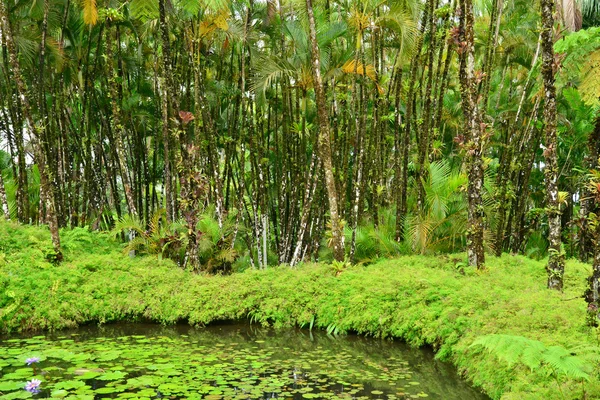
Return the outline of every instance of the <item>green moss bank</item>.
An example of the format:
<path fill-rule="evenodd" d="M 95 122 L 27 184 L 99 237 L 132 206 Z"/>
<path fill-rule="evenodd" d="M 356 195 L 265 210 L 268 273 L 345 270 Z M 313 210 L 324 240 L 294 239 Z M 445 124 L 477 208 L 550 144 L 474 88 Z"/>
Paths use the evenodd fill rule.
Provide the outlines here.
<path fill-rule="evenodd" d="M 488 353 L 469 347 L 478 336 L 493 333 L 520 335 L 541 341 L 546 345 L 560 345 L 567 348 L 597 344 L 596 331 L 585 326 L 586 304 L 579 296 L 583 293 L 590 266 L 575 262 L 568 263 L 563 294 L 546 290 L 544 264 L 526 258 L 506 255 L 500 258 L 490 258 L 487 271 L 480 273 L 468 270 L 462 275 L 454 266 L 457 260 L 452 257 L 408 257 L 380 262 L 366 267 L 351 267 L 337 276 L 328 265 L 305 265 L 295 269 L 281 267 L 260 271 L 249 271 L 229 276 L 199 276 L 180 270 L 169 262 L 150 257 L 129 258 L 106 236 L 79 229 L 63 232 L 66 260 L 61 266 L 52 266 L 43 259 L 49 248 L 49 236 L 46 230 L 0 222 L 0 332 L 65 328 L 85 323 L 145 319 L 167 324 L 183 321 L 200 326 L 214 321 L 249 318 L 255 322 L 279 327 L 296 325 L 321 328 L 340 333 L 352 331 L 372 336 L 400 338 L 414 345 L 432 345 L 440 358 L 453 362 L 466 377 L 495 399 L 582 398 L 584 389 L 588 398 L 600 398 L 600 383 L 597 372 L 583 388 L 581 382 L 561 378 L 557 381 L 543 373 L 517 365 L 510 366 Z"/>

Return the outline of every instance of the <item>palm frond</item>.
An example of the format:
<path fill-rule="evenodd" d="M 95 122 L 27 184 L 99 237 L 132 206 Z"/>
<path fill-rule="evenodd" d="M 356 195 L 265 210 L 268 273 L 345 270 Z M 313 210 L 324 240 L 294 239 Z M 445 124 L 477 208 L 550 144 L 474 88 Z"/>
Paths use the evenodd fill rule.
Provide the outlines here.
<path fill-rule="evenodd" d="M 396 36 L 401 55 L 408 55 L 414 46 L 418 32 L 418 28 L 414 18 L 409 11 L 395 7 L 390 10 L 390 13 L 385 14 L 376 20 L 375 24 L 391 32 Z"/>
<path fill-rule="evenodd" d="M 202 5 L 206 8 L 214 12 L 215 12 L 228 8 L 229 4 L 230 4 L 230 0 L 204 0 L 200 1 L 196 0 L 196 1 L 201 7 Z"/>
<path fill-rule="evenodd" d="M 159 13 L 158 2 L 154 0 L 130 0 L 129 5 L 129 9 L 132 17 L 140 20 L 143 22 L 150 20 L 155 19 L 159 17 Z M 196 0 L 194 3 L 198 3 Z"/>
<path fill-rule="evenodd" d="M 582 17 L 592 19 L 597 19 L 600 14 L 600 1 L 596 0 L 577 0 L 577 4 L 581 11 Z"/>
<path fill-rule="evenodd" d="M 425 254 L 428 248 L 428 245 L 431 239 L 431 235 L 433 230 L 432 221 L 428 218 L 426 214 L 419 213 L 408 220 L 408 231 L 413 250 L 422 254 Z"/>
<path fill-rule="evenodd" d="M 116 235 L 120 234 L 124 231 L 130 231 L 130 230 L 134 231 L 138 234 L 141 235 L 145 234 L 144 224 L 140 219 L 134 216 L 127 214 L 117 221 L 114 228 L 113 227 L 112 233 Z"/>
<path fill-rule="evenodd" d="M 294 75 L 295 69 L 292 67 L 285 61 L 279 58 L 271 57 L 262 57 L 255 60 L 255 65 L 254 76 L 252 80 L 251 90 L 264 93 L 267 89 L 271 87 L 284 76 Z"/>
<path fill-rule="evenodd" d="M 98 11 L 97 4 L 96 0 L 81 0 L 81 5 L 83 9 L 83 19 L 86 25 L 92 25 L 92 26 L 96 24 L 98 20 Z"/>

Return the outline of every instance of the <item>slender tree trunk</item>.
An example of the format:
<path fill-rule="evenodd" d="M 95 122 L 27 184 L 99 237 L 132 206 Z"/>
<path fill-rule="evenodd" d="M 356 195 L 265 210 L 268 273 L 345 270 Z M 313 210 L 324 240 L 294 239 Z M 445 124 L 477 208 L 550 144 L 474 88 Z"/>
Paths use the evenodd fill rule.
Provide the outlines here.
<path fill-rule="evenodd" d="M 170 123 L 173 111 L 172 104 L 174 93 L 171 92 L 173 77 L 173 72 L 171 66 L 170 45 L 169 32 L 166 17 L 165 0 L 159 0 L 159 23 L 161 35 L 162 52 L 161 63 L 161 78 L 162 82 L 159 86 L 159 91 L 161 98 L 161 110 L 162 124 L 161 122 L 164 151 L 164 184 L 167 221 L 171 222 L 176 219 L 175 198 L 171 163 L 172 157 L 171 152 L 172 142 L 170 133 L 171 127 Z"/>
<path fill-rule="evenodd" d="M 352 232 L 349 256 L 350 261 L 354 263 L 354 256 L 356 248 L 356 239 L 357 229 L 362 209 L 362 201 L 364 197 L 363 184 L 363 178 L 365 158 L 365 150 L 368 146 L 366 135 L 366 101 L 364 92 L 365 78 L 366 78 L 364 52 L 361 33 L 357 37 L 357 52 L 354 61 L 353 102 L 356 105 L 355 110 L 356 127 L 355 144 L 355 162 L 354 164 L 355 170 L 353 186 L 354 190 L 354 195 L 352 201 L 352 212 L 351 216 L 352 226 Z M 359 62 L 363 69 L 358 92 L 358 99 L 356 95 L 356 82 L 358 79 L 358 68 Z"/>
<path fill-rule="evenodd" d="M 425 210 L 425 182 L 428 178 L 429 166 L 429 159 L 428 154 L 430 149 L 432 132 L 434 127 L 432 119 L 433 113 L 432 104 L 433 102 L 432 95 L 434 76 L 434 61 L 436 50 L 436 17 L 434 14 L 436 0 L 427 0 L 429 11 L 429 31 L 428 29 L 429 43 L 426 53 L 427 71 L 427 77 L 425 87 L 425 94 L 423 108 L 423 123 L 421 127 L 421 133 L 417 136 L 418 140 L 418 150 L 415 181 L 417 188 L 417 207 L 420 213 Z"/>
<path fill-rule="evenodd" d="M 329 200 L 329 207 L 331 223 L 333 254 L 336 261 L 343 261 L 345 256 L 343 228 L 339 216 L 338 196 L 333 169 L 330 132 L 328 112 L 321 74 L 320 67 L 320 52 L 316 36 L 316 28 L 312 0 L 306 0 L 306 4 L 309 23 L 309 35 L 311 46 L 312 72 L 317 108 L 317 113 L 319 124 L 319 151 L 324 168 L 325 178 L 325 183 Z"/>
<path fill-rule="evenodd" d="M 590 317 L 590 323 L 594 326 L 598 326 L 600 318 L 600 223 L 597 223 L 595 233 L 595 240 L 592 274 L 588 279 L 589 287 L 585 294 L 586 301 L 588 302 L 588 313 Z M 600 193 L 597 192 L 594 199 L 596 203 L 600 202 Z"/>
<path fill-rule="evenodd" d="M 444 60 L 443 71 L 441 75 L 435 109 L 436 111 L 434 126 L 437 130 L 436 138 L 443 141 L 443 136 L 441 131 L 442 127 L 442 117 L 444 109 L 444 97 L 450 82 L 450 66 L 454 52 L 452 44 L 452 37 L 448 38 L 448 32 L 452 23 L 450 21 L 455 15 L 456 5 L 456 1 L 453 1 L 453 7 L 452 12 L 447 19 L 447 24 L 445 37 L 447 39 L 440 48 L 440 62 L 443 48 L 446 47 L 446 56 Z M 438 67 L 438 77 L 440 73 Z"/>
<path fill-rule="evenodd" d="M 394 92 L 394 160 L 395 164 L 394 173 L 394 187 L 396 208 L 395 213 L 396 220 L 395 223 L 395 240 L 400 241 L 403 236 L 403 228 L 404 216 L 402 213 L 401 201 L 402 202 L 401 194 L 402 184 L 402 159 L 401 155 L 402 141 L 401 127 L 402 123 L 402 119 L 400 107 L 401 102 L 402 82 L 403 68 L 399 67 L 395 77 Z M 389 93 L 392 89 L 390 85 Z"/>
<path fill-rule="evenodd" d="M 593 195 L 587 186 L 582 189 L 581 200 L 581 205 L 579 213 L 580 227 L 578 234 L 578 238 L 580 257 L 583 261 L 587 261 L 589 257 L 593 252 L 592 234 L 590 231 L 589 221 L 588 220 L 591 212 L 594 212 L 594 199 Z M 594 131 L 590 135 L 588 142 L 588 155 L 586 158 L 587 169 L 592 170 L 597 169 L 599 164 L 600 146 L 600 113 L 596 118 Z"/>
<path fill-rule="evenodd" d="M 541 15 L 542 27 L 541 38 L 542 60 L 542 75 L 544 87 L 544 118 L 545 148 L 544 152 L 545 162 L 544 172 L 546 186 L 547 204 L 546 208 L 549 228 L 549 256 L 547 268 L 548 276 L 548 289 L 563 290 L 564 256 L 561 249 L 561 213 L 559 199 L 558 179 L 559 177 L 557 149 L 558 145 L 556 124 L 557 116 L 554 68 L 553 31 L 554 20 L 553 16 L 554 10 L 554 0 L 541 0 Z"/>
<path fill-rule="evenodd" d="M 468 201 L 467 253 L 469 266 L 474 266 L 480 269 L 484 267 L 485 259 L 483 240 L 484 228 L 484 219 L 482 195 L 484 175 L 483 166 L 483 125 L 478 104 L 477 82 L 475 74 L 474 39 L 474 20 L 472 0 L 461 0 L 460 28 L 461 44 L 459 50 L 461 55 L 460 68 L 460 76 L 462 104 L 465 128 L 465 146 L 468 181 L 467 195 Z"/>
<path fill-rule="evenodd" d="M 10 214 L 7 200 L 4 182 L 2 174 L 2 172 L 0 169 L 0 201 L 2 209 L 2 213 L 3 215 L 6 220 L 10 220 Z"/>
<path fill-rule="evenodd" d="M 483 68 L 483 73 L 482 80 L 480 84 L 480 91 L 482 95 L 481 106 L 485 112 L 487 108 L 491 77 L 493 68 L 495 64 L 495 57 L 496 53 L 500 27 L 500 23 L 502 18 L 503 6 L 504 0 L 493 0 L 491 18 L 490 16 L 489 34 Z"/>
<path fill-rule="evenodd" d="M 61 247 L 55 202 L 51 185 L 52 180 L 47 169 L 46 156 L 44 152 L 45 131 L 43 126 L 36 125 L 31 110 L 28 91 L 22 75 L 12 31 L 9 22 L 8 15 L 5 8 L 4 2 L 0 0 L 0 25 L 1 29 L 5 34 L 5 38 L 11 67 L 17 90 L 17 94 L 21 99 L 22 109 L 22 113 L 26 120 L 32 136 L 33 142 L 34 156 L 37 163 L 40 175 L 40 185 L 43 192 L 48 193 L 45 197 L 45 203 L 48 218 L 48 222 L 54 249 L 56 262 L 60 262 L 63 258 Z"/>

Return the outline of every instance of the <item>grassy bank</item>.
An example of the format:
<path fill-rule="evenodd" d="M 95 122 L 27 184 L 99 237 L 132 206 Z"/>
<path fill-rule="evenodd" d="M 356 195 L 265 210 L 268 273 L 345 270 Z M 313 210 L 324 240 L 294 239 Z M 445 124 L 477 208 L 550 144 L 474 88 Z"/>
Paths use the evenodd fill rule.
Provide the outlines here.
<path fill-rule="evenodd" d="M 480 274 L 467 269 L 463 274 L 455 266 L 458 257 L 408 257 L 380 262 L 366 267 L 351 267 L 337 276 L 330 265 L 305 265 L 293 270 L 283 267 L 224 276 L 207 277 L 190 274 L 175 267 L 170 262 L 148 257 L 128 258 L 108 236 L 89 233 L 83 229 L 63 232 L 66 261 L 59 266 L 52 266 L 43 257 L 50 249 L 49 234 L 42 229 L 0 223 L 0 328 L 3 332 L 70 327 L 85 323 L 145 319 L 168 324 L 184 320 L 195 326 L 221 320 L 251 318 L 253 322 L 281 326 L 311 326 L 341 333 L 351 331 L 369 335 L 400 338 L 414 345 L 433 345 L 440 358 L 451 361 L 471 380 L 495 399 L 582 398 L 584 388 L 589 398 L 600 398 L 600 382 L 595 370 L 583 388 L 581 381 L 560 376 L 556 380 L 541 369 L 532 370 L 518 363 L 509 364 L 471 344 L 482 335 L 497 333 L 522 336 L 540 341 L 547 346 L 559 345 L 569 349 L 582 345 L 597 345 L 596 331 L 585 326 L 586 305 L 581 296 L 590 267 L 573 261 L 567 264 L 564 294 L 546 291 L 544 263 L 507 255 L 489 260 L 487 271 Z"/>

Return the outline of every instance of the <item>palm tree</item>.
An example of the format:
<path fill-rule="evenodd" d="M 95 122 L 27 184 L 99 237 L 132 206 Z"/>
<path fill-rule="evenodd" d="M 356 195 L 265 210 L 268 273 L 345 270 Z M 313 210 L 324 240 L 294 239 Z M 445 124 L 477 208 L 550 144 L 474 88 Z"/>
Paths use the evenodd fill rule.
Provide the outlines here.
<path fill-rule="evenodd" d="M 542 61 L 542 75 L 544 87 L 544 118 L 545 148 L 544 153 L 545 163 L 544 172 L 546 185 L 547 203 L 546 210 L 549 228 L 549 256 L 547 268 L 548 276 L 548 289 L 563 290 L 564 258 L 561 247 L 561 214 L 558 187 L 558 181 L 559 173 L 558 169 L 557 152 L 558 144 L 556 122 L 557 117 L 555 80 L 554 71 L 555 65 L 554 48 L 554 0 L 541 0 L 541 18 L 542 24 L 541 39 Z"/>
<path fill-rule="evenodd" d="M 321 73 L 320 52 L 317 37 L 315 20 L 312 0 L 306 0 L 306 5 L 309 24 L 309 35 L 311 46 L 312 72 L 319 124 L 319 138 L 318 142 L 320 158 L 323 162 L 326 188 L 329 201 L 329 209 L 331 222 L 332 242 L 333 253 L 335 261 L 343 261 L 345 257 L 343 227 L 339 215 L 338 197 L 333 170 L 333 164 L 331 148 L 331 142 L 329 122 L 329 117 Z"/>
<path fill-rule="evenodd" d="M 467 250 L 469 266 L 474 266 L 479 269 L 483 267 L 485 262 L 484 243 L 484 214 L 482 197 L 484 180 L 483 161 L 483 138 L 485 126 L 479 107 L 477 86 L 480 80 L 476 75 L 475 66 L 474 43 L 474 23 L 473 4 L 471 0 L 461 0 L 460 5 L 460 42 L 458 51 L 461 57 L 460 64 L 461 92 L 465 129 L 465 140 L 464 147 L 466 154 L 466 164 L 468 180 L 468 187 L 467 191 L 468 205 Z"/>

